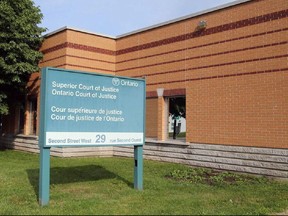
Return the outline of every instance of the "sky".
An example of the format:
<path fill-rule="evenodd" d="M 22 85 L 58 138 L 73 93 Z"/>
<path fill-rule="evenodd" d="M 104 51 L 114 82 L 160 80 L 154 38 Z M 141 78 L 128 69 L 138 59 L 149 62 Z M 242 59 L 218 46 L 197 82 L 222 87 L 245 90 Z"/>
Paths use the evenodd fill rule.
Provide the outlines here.
<path fill-rule="evenodd" d="M 44 17 L 41 24 L 39 26 L 47 28 L 47 30 L 44 34 L 52 32 L 65 26 L 105 35 L 112 36 L 116 36 L 128 33 L 137 30 L 165 22 L 215 7 L 235 1 L 236 0 L 33 0 L 35 5 L 39 7 Z"/>

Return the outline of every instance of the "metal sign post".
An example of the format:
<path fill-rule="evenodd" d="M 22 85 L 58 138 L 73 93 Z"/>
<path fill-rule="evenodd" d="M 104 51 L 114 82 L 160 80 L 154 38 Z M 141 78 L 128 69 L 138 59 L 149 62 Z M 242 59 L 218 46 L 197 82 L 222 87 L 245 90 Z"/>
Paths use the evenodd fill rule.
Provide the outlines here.
<path fill-rule="evenodd" d="M 49 148 L 40 147 L 40 167 L 39 186 L 39 203 L 41 206 L 48 205 L 49 201 L 49 197 L 50 177 L 50 148 L 48 147 Z"/>
<path fill-rule="evenodd" d="M 143 190 L 143 146 L 145 142 L 145 115 L 146 87 L 145 80 L 141 79 L 135 79 L 124 77 L 119 77 L 94 73 L 90 73 L 53 68 L 43 68 L 41 75 L 41 92 L 40 115 L 40 133 L 39 138 L 40 158 L 39 199 L 40 206 L 48 205 L 49 201 L 50 171 L 50 147 L 64 147 L 105 146 L 120 146 L 127 145 L 134 146 L 134 158 L 135 162 L 134 171 L 134 189 Z"/>
<path fill-rule="evenodd" d="M 134 164 L 135 162 L 134 169 L 134 188 L 139 190 L 143 190 L 143 146 L 134 146 Z"/>

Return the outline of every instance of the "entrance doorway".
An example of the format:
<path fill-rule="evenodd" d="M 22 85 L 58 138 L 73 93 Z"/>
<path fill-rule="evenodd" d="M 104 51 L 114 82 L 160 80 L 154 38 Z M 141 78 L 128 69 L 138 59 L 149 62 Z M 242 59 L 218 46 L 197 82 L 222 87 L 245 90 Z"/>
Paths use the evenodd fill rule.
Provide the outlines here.
<path fill-rule="evenodd" d="M 185 139 L 186 135 L 186 97 L 184 96 L 180 96 L 178 97 L 170 97 L 169 100 L 169 115 L 168 126 L 169 138 L 172 139 Z"/>

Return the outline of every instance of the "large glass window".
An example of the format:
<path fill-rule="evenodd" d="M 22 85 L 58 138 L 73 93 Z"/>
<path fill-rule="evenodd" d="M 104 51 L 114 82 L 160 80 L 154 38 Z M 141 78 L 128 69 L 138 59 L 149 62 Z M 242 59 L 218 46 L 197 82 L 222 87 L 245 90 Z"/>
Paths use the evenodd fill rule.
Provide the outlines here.
<path fill-rule="evenodd" d="M 170 97 L 169 100 L 169 119 L 168 124 L 169 138 L 178 139 L 185 139 L 186 135 L 186 100 L 185 96 L 181 96 L 183 97 Z"/>

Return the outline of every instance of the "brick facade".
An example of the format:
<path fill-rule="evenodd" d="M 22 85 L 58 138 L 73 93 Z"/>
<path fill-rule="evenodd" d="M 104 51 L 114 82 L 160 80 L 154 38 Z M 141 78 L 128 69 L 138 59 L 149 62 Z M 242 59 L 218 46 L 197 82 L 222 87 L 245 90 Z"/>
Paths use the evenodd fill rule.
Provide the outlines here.
<path fill-rule="evenodd" d="M 240 2 L 234 5 L 189 17 L 115 38 L 94 34 L 73 29 L 65 28 L 47 36 L 41 50 L 44 54 L 44 58 L 40 63 L 40 67 L 50 66 L 76 70 L 80 70 L 140 78 L 145 78 L 147 82 L 147 90 L 146 131 L 147 137 L 157 137 L 166 136 L 164 131 L 165 116 L 159 107 L 164 107 L 165 98 L 173 96 L 186 96 L 187 127 L 186 142 L 226 145 L 235 145 L 253 147 L 288 148 L 288 60 L 288 0 L 283 0 L 254 0 Z M 39 74 L 33 74 L 28 85 L 31 90 L 31 95 L 39 94 Z M 203 20 L 207 21 L 207 27 L 201 31 L 197 29 L 198 22 Z M 164 88 L 164 99 L 158 98 L 156 88 Z"/>
<path fill-rule="evenodd" d="M 228 8 L 201 15 L 185 20 L 122 38 L 117 39 L 116 74 L 135 77 L 145 77 L 147 81 L 147 96 L 153 98 L 156 94 L 156 89 L 160 87 L 168 91 L 181 89 L 185 88 L 186 92 L 187 130 L 186 141 L 193 143 L 203 143 L 282 148 L 287 148 L 288 128 L 288 101 L 286 97 L 288 78 L 287 52 L 288 48 L 287 26 L 288 20 L 288 1 L 278 1 L 264 0 L 262 1 L 251 1 Z M 207 28 L 203 31 L 196 31 L 197 23 L 204 19 L 207 23 Z M 153 119 L 147 119 L 147 125 L 151 126 Z M 155 136 L 155 134 L 147 132 L 147 136 Z"/>

